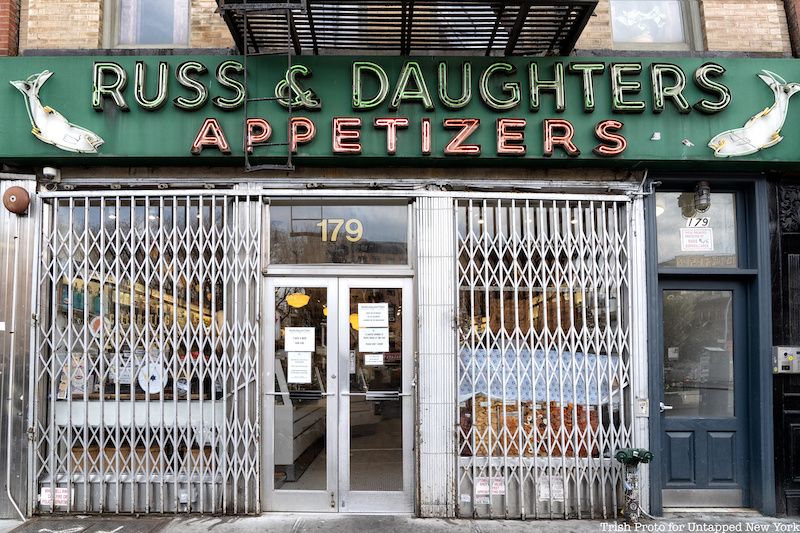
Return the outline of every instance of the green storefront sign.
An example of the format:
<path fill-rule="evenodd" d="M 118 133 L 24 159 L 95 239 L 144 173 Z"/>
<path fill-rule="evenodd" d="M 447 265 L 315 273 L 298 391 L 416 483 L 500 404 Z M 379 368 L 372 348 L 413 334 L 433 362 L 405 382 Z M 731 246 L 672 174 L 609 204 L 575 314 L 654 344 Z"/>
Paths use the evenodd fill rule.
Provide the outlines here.
<path fill-rule="evenodd" d="M 1 78 L 11 83 L 0 86 L 0 105 L 5 119 L 0 123 L 0 161 L 27 164 L 241 164 L 246 144 L 256 162 L 282 161 L 292 149 L 299 164 L 500 165 L 528 166 L 549 161 L 587 165 L 686 164 L 691 168 L 712 163 L 728 169 L 763 161 L 780 167 L 800 160 L 800 136 L 792 126 L 800 110 L 791 107 L 791 96 L 800 89 L 800 64 L 796 60 L 700 58 L 504 58 L 296 57 L 288 74 L 285 56 L 249 57 L 245 82 L 243 58 L 234 56 L 88 57 L 13 57 L 0 62 Z M 251 100 L 244 111 L 245 83 Z"/>

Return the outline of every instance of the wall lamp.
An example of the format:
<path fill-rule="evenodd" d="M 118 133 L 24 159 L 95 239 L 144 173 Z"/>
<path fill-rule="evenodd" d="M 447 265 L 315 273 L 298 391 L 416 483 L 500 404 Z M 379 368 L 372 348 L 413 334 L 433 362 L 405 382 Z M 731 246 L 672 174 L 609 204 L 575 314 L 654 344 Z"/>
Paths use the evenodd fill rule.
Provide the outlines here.
<path fill-rule="evenodd" d="M 694 198 L 694 207 L 696 211 L 703 213 L 709 209 L 711 204 L 710 191 L 710 184 L 706 181 L 700 181 L 696 184 Z"/>
<path fill-rule="evenodd" d="M 696 183 L 694 192 L 685 192 L 679 195 L 678 200 L 678 204 L 681 210 L 681 213 L 684 218 L 692 218 L 698 213 L 705 213 L 711 207 L 710 184 L 704 180 Z"/>

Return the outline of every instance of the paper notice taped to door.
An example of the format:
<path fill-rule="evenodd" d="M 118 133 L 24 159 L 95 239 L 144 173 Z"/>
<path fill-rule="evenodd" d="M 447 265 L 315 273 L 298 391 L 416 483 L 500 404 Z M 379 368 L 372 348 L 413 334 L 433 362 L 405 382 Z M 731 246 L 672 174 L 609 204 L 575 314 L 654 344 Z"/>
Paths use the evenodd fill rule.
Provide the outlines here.
<path fill-rule="evenodd" d="M 384 363 L 384 353 L 366 353 L 364 357 L 364 366 L 382 366 Z"/>
<path fill-rule="evenodd" d="M 311 380 L 312 352 L 287 352 L 287 382 L 298 384 L 310 384 Z"/>
<path fill-rule="evenodd" d="M 384 328 L 359 328 L 359 351 L 373 353 L 381 352 L 381 353 L 389 351 L 389 332 L 388 327 Z"/>
<path fill-rule="evenodd" d="M 554 501 L 564 501 L 564 489 L 563 480 L 561 477 L 551 476 L 539 476 L 536 487 L 537 489 L 539 501 L 547 501 L 551 499 Z"/>
<path fill-rule="evenodd" d="M 315 327 L 287 327 L 285 330 L 285 343 L 284 348 L 287 352 L 291 351 L 300 352 L 314 352 L 316 348 L 315 345 Z"/>
<path fill-rule="evenodd" d="M 358 320 L 360 328 L 379 328 L 388 327 L 388 303 L 358 303 Z"/>

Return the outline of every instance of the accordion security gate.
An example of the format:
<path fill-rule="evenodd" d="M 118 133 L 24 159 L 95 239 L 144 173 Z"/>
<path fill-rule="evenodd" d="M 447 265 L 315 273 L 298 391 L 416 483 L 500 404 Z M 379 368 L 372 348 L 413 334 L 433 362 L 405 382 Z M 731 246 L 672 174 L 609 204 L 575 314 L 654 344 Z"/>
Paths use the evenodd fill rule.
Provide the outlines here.
<path fill-rule="evenodd" d="M 630 200 L 623 196 L 574 199 L 565 195 L 555 199 L 457 200 L 456 205 L 456 241 L 458 350 L 458 487 L 460 516 L 583 517 L 614 517 L 621 503 L 622 469 L 613 458 L 615 450 L 632 445 L 631 318 Z"/>
<path fill-rule="evenodd" d="M 126 194 L 42 193 L 44 205 L 35 350 L 32 354 L 32 406 L 31 503 L 33 512 L 204 512 L 251 513 L 260 511 L 260 473 L 259 338 L 258 319 L 262 221 L 265 207 L 260 196 L 241 193 L 163 192 Z"/>

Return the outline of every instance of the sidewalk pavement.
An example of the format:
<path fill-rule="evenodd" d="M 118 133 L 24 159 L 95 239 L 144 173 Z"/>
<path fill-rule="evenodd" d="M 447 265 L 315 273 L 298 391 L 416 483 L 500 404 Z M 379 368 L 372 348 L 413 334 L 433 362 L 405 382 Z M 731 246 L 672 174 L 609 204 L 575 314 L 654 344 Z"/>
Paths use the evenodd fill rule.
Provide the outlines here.
<path fill-rule="evenodd" d="M 764 517 L 756 513 L 705 512 L 701 513 L 671 512 L 667 517 L 642 521 L 639 525 L 609 520 L 505 520 L 423 519 L 405 516 L 328 514 L 266 514 L 254 517 L 214 517 L 210 516 L 166 517 L 102 517 L 92 516 L 38 517 L 21 524 L 15 521 L 0 521 L 0 533 L 11 531 L 15 533 L 193 533 L 210 531 L 214 533 L 271 532 L 304 533 L 418 533 L 422 532 L 443 533 L 531 533 L 617 533 L 621 532 L 662 533 L 800 533 L 800 517 L 790 518 Z"/>

